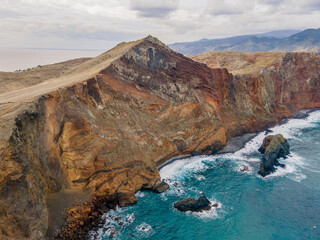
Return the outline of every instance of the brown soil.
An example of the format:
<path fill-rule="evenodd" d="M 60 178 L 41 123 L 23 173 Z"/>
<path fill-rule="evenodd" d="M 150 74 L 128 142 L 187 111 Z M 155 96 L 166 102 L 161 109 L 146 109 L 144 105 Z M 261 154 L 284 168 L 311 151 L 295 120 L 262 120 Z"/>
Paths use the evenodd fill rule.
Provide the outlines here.
<path fill-rule="evenodd" d="M 46 238 L 51 239 L 59 233 L 67 218 L 64 214 L 67 210 L 83 203 L 89 200 L 90 194 L 89 190 L 81 192 L 67 189 L 62 191 L 55 193 L 48 194 L 47 199 L 47 205 L 49 214 L 49 218 L 48 222 L 49 222 Z"/>

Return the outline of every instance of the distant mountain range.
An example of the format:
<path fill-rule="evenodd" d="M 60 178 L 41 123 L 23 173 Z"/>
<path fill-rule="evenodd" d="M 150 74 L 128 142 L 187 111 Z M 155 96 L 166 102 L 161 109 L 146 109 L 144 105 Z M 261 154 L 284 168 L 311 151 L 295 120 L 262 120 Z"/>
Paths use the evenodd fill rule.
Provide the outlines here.
<path fill-rule="evenodd" d="M 168 45 L 174 50 L 186 55 L 194 55 L 212 51 L 231 51 L 254 52 L 279 51 L 309 51 L 316 52 L 320 51 L 320 28 L 318 29 L 308 29 L 303 31 L 297 30 L 292 30 L 274 31 L 261 34 L 239 36 L 217 39 L 202 39 L 198 41 L 190 42 L 181 42 Z"/>

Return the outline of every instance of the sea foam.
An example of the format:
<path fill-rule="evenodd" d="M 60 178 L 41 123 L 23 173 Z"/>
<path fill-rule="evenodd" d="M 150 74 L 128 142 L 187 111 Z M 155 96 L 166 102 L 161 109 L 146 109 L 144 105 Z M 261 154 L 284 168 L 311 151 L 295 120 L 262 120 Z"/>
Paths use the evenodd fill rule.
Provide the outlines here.
<path fill-rule="evenodd" d="M 234 160 L 238 166 L 234 170 L 239 171 L 240 166 L 244 165 L 249 167 L 249 171 L 243 173 L 252 173 L 253 169 L 249 164 L 255 162 L 257 163 L 261 161 L 261 158 L 256 156 L 261 156 L 258 150 L 262 143 L 264 138 L 269 135 L 281 134 L 290 141 L 291 139 L 297 140 L 303 129 L 316 126 L 316 123 L 320 122 L 320 110 L 311 112 L 306 118 L 293 118 L 288 120 L 284 123 L 269 129 L 270 133 L 261 132 L 256 136 L 245 144 L 243 148 L 233 153 L 229 153 L 212 156 L 196 156 L 177 160 L 163 167 L 160 171 L 162 178 L 167 179 L 179 179 L 183 180 L 184 177 L 190 176 L 191 172 L 201 172 L 207 169 L 208 167 L 203 161 L 203 160 L 215 162 L 218 159 L 227 159 Z M 293 152 L 283 161 L 287 166 L 284 168 L 277 168 L 277 171 L 269 176 L 269 178 L 283 176 L 296 172 L 300 168 L 302 168 L 307 165 L 302 156 L 299 156 Z M 293 177 L 299 180 L 304 179 L 304 176 Z"/>
<path fill-rule="evenodd" d="M 89 238 L 90 240 L 99 239 L 105 239 L 109 238 L 113 233 L 114 235 L 114 239 L 122 239 L 121 236 L 121 232 L 120 230 L 130 225 L 134 222 L 135 218 L 135 217 L 134 213 L 126 214 L 125 209 L 121 208 L 117 206 L 115 210 L 110 210 L 104 214 L 103 213 L 102 219 L 104 222 L 103 228 L 99 228 L 97 232 L 95 233 L 93 232 L 89 233 Z M 122 225 L 119 224 L 121 223 Z"/>
<path fill-rule="evenodd" d="M 210 204 L 218 204 L 218 207 L 212 207 L 210 210 L 206 211 L 197 212 L 187 211 L 186 214 L 190 216 L 194 216 L 196 217 L 204 220 L 215 219 L 219 217 L 219 212 L 220 212 L 222 208 L 222 204 L 214 199 L 210 199 L 208 200 L 212 203 Z"/>

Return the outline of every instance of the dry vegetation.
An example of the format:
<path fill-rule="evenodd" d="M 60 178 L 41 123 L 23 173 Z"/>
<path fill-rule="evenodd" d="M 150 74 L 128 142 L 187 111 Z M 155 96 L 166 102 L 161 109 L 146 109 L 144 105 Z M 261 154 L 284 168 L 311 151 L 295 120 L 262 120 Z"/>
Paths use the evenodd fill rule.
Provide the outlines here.
<path fill-rule="evenodd" d="M 210 68 L 226 68 L 234 74 L 246 74 L 259 73 L 262 69 L 270 67 L 280 62 L 285 53 L 281 52 L 257 52 L 253 53 L 249 52 L 211 52 L 192 56 L 190 56 L 193 60 L 207 64 Z"/>
<path fill-rule="evenodd" d="M 0 72 L 0 94 L 19 89 L 32 86 L 43 82 L 47 80 L 52 78 L 56 78 L 64 74 L 66 71 L 87 61 L 91 58 L 80 58 L 76 59 L 54 64 L 42 66 L 38 66 L 34 68 L 19 71 L 15 72 Z"/>

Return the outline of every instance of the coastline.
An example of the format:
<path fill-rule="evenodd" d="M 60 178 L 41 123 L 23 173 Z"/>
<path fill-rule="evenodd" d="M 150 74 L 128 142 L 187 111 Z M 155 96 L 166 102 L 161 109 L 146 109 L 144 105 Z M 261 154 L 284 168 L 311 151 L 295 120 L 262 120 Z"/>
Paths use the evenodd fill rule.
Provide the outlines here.
<path fill-rule="evenodd" d="M 305 109 L 301 110 L 295 114 L 295 116 L 282 119 L 280 122 L 277 122 L 269 124 L 269 126 L 264 127 L 259 131 L 254 132 L 256 133 L 245 133 L 242 135 L 231 138 L 223 149 L 209 156 L 218 156 L 224 154 L 230 153 L 231 154 L 236 152 L 241 149 L 250 141 L 254 138 L 260 133 L 269 131 L 269 129 L 274 127 L 278 125 L 282 125 L 286 123 L 291 119 L 303 119 L 308 117 L 312 112 L 319 111 L 320 109 L 320 108 L 317 108 L 313 109 Z M 159 166 L 158 169 L 159 171 L 166 166 L 167 166 L 176 161 L 183 160 L 187 158 L 199 155 L 201 154 L 192 155 L 190 154 L 188 155 L 178 156 L 171 158 L 164 163 Z"/>
<path fill-rule="evenodd" d="M 316 148 L 314 153 L 311 146 L 320 146 L 317 137 L 320 133 L 319 123 L 320 119 L 320 110 L 316 111 L 309 111 L 305 118 L 297 119 L 293 117 L 272 129 L 274 135 L 280 132 L 287 136 L 294 151 L 287 158 L 282 160 L 287 166 L 283 170 L 279 169 L 271 176 L 267 178 L 260 177 L 257 173 L 257 166 L 259 155 L 257 151 L 253 151 L 264 136 L 264 132 L 260 132 L 257 137 L 244 148 L 232 155 L 226 155 L 222 157 L 199 156 L 174 163 L 161 171 L 161 175 L 170 182 L 171 187 L 170 191 L 160 196 L 144 191 L 139 194 L 139 205 L 116 211 L 113 215 L 107 214 L 107 216 L 115 216 L 119 213 L 125 222 L 125 217 L 131 214 L 135 220 L 124 227 L 107 223 L 104 228 L 113 227 L 118 230 L 115 236 L 118 239 L 126 238 L 131 233 L 135 236 L 144 236 L 148 233 L 151 239 L 166 239 L 165 234 L 170 238 L 177 236 L 183 239 L 189 239 L 185 236 L 200 236 L 191 232 L 184 234 L 184 229 L 189 226 L 195 232 L 199 231 L 203 234 L 201 239 L 212 239 L 214 235 L 227 237 L 229 233 L 234 239 L 236 234 L 232 235 L 229 223 L 234 224 L 234 231 L 243 235 L 242 239 L 246 239 L 254 233 L 261 238 L 280 230 L 281 239 L 290 236 L 295 239 L 302 235 L 304 239 L 319 239 L 314 237 L 320 233 L 318 229 L 318 221 L 313 220 L 312 216 L 318 219 L 316 207 L 318 200 L 314 201 L 312 190 L 319 191 L 318 185 L 314 180 L 319 178 L 319 163 L 316 163 L 320 148 Z M 217 210 L 214 214 L 205 213 L 198 215 L 191 213 L 186 216 L 174 210 L 172 203 L 187 198 L 197 198 L 201 192 L 206 194 L 211 201 L 221 203 L 221 210 Z M 152 227 L 156 226 L 153 231 L 138 231 L 141 221 Z M 236 226 L 239 216 L 247 216 L 249 220 Z M 238 167 L 246 163 L 250 166 L 248 172 L 242 172 Z M 99 239 L 108 239 L 109 234 L 100 229 Z M 270 221 L 264 221 L 265 211 L 257 213 L 256 211 L 263 208 L 268 210 L 267 216 Z M 238 232 L 249 222 L 251 223 L 247 233 Z M 311 198 L 307 200 L 308 204 L 300 204 L 308 193 Z M 167 226 L 172 226 L 173 233 L 168 233 Z M 264 205 L 264 199 L 275 204 Z M 293 226 L 297 227 L 295 233 L 290 230 Z M 291 216 L 287 221 L 281 216 Z M 310 213 L 306 208 L 313 208 L 315 209 Z M 281 226 L 287 227 L 281 233 Z M 270 209 L 278 209 L 275 214 Z M 262 234 L 256 226 L 261 226 Z M 307 149 L 311 155 L 304 154 Z M 298 198 L 293 197 L 299 191 Z M 303 222 L 303 216 L 306 216 L 306 222 Z M 211 233 L 212 229 L 216 229 L 215 233 Z M 279 224 L 272 225 L 273 221 Z M 313 161 L 316 165 L 310 165 Z M 155 212 L 149 211 L 155 208 Z M 284 211 L 289 215 L 283 215 Z M 175 222 L 180 223 L 175 226 Z M 284 207 L 283 202 L 287 203 Z"/>
<path fill-rule="evenodd" d="M 77 207 L 77 211 L 75 211 L 71 214 L 66 211 L 66 216 L 69 217 L 71 216 L 71 222 L 69 219 L 69 223 L 63 225 L 63 226 L 58 233 L 53 239 L 68 239 L 72 236 L 68 233 L 79 233 L 83 236 L 90 233 L 94 235 L 99 228 L 103 227 L 103 221 L 102 216 L 106 213 L 111 209 L 115 209 L 118 204 L 115 196 L 115 199 L 109 199 L 105 205 L 105 201 L 101 204 L 100 200 L 97 200 L 93 205 L 89 200 Z M 217 156 L 222 155 L 228 153 L 234 153 L 241 149 L 251 140 L 256 137 L 259 133 L 267 131 L 271 128 L 278 125 L 282 125 L 286 123 L 291 119 L 300 119 L 307 118 L 312 112 L 320 110 L 320 108 L 313 109 L 305 109 L 298 112 L 292 117 L 285 118 L 278 122 L 269 123 L 259 131 L 257 131 L 254 133 L 246 133 L 242 135 L 231 138 L 223 149 L 214 154 L 209 155 L 212 156 Z M 162 164 L 157 168 L 159 171 L 166 166 L 170 165 L 176 161 L 183 160 L 190 157 L 202 155 L 206 154 L 188 154 L 190 155 L 177 156 L 169 159 Z M 73 227 L 78 229 L 78 231 L 74 231 Z M 78 224 L 82 222 L 85 224 Z"/>

